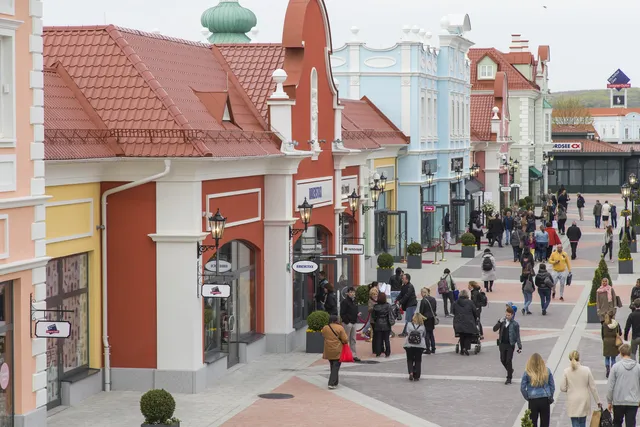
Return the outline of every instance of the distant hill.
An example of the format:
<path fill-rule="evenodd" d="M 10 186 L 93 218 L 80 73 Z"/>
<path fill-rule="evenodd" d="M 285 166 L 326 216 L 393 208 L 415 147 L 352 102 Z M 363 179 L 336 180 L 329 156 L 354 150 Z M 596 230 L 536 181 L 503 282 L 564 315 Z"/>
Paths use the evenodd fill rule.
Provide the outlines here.
<path fill-rule="evenodd" d="M 610 107 L 609 89 L 600 89 L 598 90 L 586 90 L 576 91 L 554 92 L 551 93 L 551 99 L 553 105 L 553 99 L 565 96 L 581 98 L 580 99 L 584 102 L 587 107 L 598 108 L 606 108 Z M 640 88 L 632 88 L 628 90 L 628 95 L 627 106 L 631 108 L 636 108 L 640 107 Z"/>

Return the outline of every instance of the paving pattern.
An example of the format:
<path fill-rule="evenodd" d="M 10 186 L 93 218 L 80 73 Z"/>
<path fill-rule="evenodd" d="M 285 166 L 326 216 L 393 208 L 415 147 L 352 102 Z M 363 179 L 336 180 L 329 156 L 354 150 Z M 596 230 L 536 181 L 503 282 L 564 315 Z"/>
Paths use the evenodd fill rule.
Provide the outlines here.
<path fill-rule="evenodd" d="M 456 340 L 451 324 L 453 319 L 443 317 L 442 301 L 438 300 L 438 312 L 441 321 L 436 330 L 437 354 L 424 356 L 421 382 L 409 382 L 401 337 L 392 339 L 392 356 L 377 358 L 372 354 L 370 342 L 358 341 L 358 355 L 372 364 L 344 364 L 340 373 L 340 386 L 335 390 L 327 390 L 328 364 L 317 356 L 300 353 L 285 355 L 269 355 L 227 374 L 218 386 L 198 395 L 177 395 L 177 416 L 183 420 L 182 427 L 229 426 L 301 426 L 340 425 L 367 426 L 516 427 L 526 407 L 519 390 L 519 381 L 528 357 L 535 352 L 542 355 L 559 383 L 568 364 L 567 354 L 576 348 L 581 352 L 583 363 L 591 368 L 596 379 L 601 401 L 605 399 L 606 386 L 599 325 L 586 325 L 586 305 L 592 277 L 600 257 L 604 230 L 594 229 L 592 217 L 586 214 L 584 222 L 578 222 L 584 234 L 578 249 L 579 259 L 573 263 L 574 284 L 565 290 L 565 301 L 553 300 L 546 316 L 541 315 L 539 297 L 535 293 L 530 315 L 517 314 L 523 342 L 523 353 L 514 355 L 514 385 L 504 385 L 505 371 L 500 363 L 496 345 L 496 335 L 490 329 L 503 314 L 507 300 L 522 308 L 522 293 L 519 281 L 520 267 L 512 261 L 512 248 L 491 248 L 498 262 L 498 278 L 482 316 L 485 334 L 481 353 L 463 357 L 454 352 Z M 93 397 L 78 407 L 71 408 L 49 417 L 48 426 L 59 427 L 91 426 L 96 427 L 138 425 L 141 421 L 138 411 L 139 393 L 110 392 Z M 480 257 L 463 261 L 458 253 L 450 253 L 448 261 L 438 265 L 424 265 L 422 270 L 411 271 L 416 288 L 428 286 L 435 290 L 435 280 L 444 268 L 450 268 L 459 288 L 481 276 Z M 635 279 L 634 275 L 617 275 L 617 263 L 608 263 L 615 288 L 627 307 Z M 571 426 L 567 413 L 565 397 L 558 388 L 555 403 L 552 409 L 552 427 Z M 290 393 L 295 397 L 287 400 L 261 400 L 256 395 L 266 392 Z M 586 213 L 590 213 L 595 199 L 619 199 L 619 194 L 587 197 Z M 568 227 L 578 216 L 573 199 L 569 209 Z M 619 309 L 618 318 L 624 324 L 629 308 Z M 394 328 L 399 333 L 403 325 L 397 324 Z M 634 267 L 640 271 L 640 261 Z"/>

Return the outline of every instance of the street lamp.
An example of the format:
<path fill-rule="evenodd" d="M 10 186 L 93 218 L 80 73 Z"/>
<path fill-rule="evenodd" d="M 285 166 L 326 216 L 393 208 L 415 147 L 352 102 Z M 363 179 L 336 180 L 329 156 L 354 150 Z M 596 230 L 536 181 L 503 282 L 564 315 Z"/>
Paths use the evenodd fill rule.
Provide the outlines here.
<path fill-rule="evenodd" d="M 459 167 L 457 168 L 456 168 L 454 172 L 455 172 L 455 177 L 457 181 L 461 181 L 463 172 L 462 173 L 462 169 Z"/>
<path fill-rule="evenodd" d="M 380 176 L 378 184 L 381 191 L 382 192 L 384 192 L 386 188 L 387 178 L 384 174 L 383 172 L 381 176 Z"/>
<path fill-rule="evenodd" d="M 633 173 L 631 173 L 628 178 L 628 181 L 631 187 L 635 186 L 637 182 L 637 178 L 635 174 Z"/>
<path fill-rule="evenodd" d="M 368 206 L 362 205 L 362 213 L 364 214 L 371 209 L 377 209 L 377 206 L 380 195 L 382 191 L 382 190 L 379 186 L 379 180 L 374 180 L 373 185 L 370 189 L 370 197 L 374 204 L 373 206 Z"/>
<path fill-rule="evenodd" d="M 624 183 L 621 187 L 621 194 L 625 201 L 625 210 L 627 210 L 628 206 L 628 199 L 631 193 L 631 187 L 628 183 Z"/>
<path fill-rule="evenodd" d="M 352 215 L 355 218 L 356 211 L 357 212 L 360 201 L 361 196 L 357 194 L 355 188 L 352 193 L 347 197 L 349 206 L 351 210 L 352 214 Z"/>
<path fill-rule="evenodd" d="M 298 209 L 300 213 L 300 218 L 303 223 L 304 227 L 303 229 L 297 229 L 289 227 L 290 240 L 297 234 L 302 232 L 306 232 L 308 228 L 308 224 L 310 223 L 312 210 L 314 205 L 309 204 L 305 196 L 304 201 L 301 205 L 298 205 Z"/>
<path fill-rule="evenodd" d="M 224 232 L 227 218 L 223 217 L 220 212 L 219 207 L 215 215 L 211 216 L 207 219 L 210 231 L 211 236 L 215 243 L 214 245 L 200 245 L 198 242 L 197 249 L 198 257 L 202 256 L 206 251 L 212 250 L 216 250 L 216 273 L 218 273 L 219 267 L 219 241 L 222 239 Z"/>
<path fill-rule="evenodd" d="M 426 175 L 427 178 L 426 183 L 427 181 L 427 186 L 430 187 L 433 185 L 435 175 L 433 172 L 429 171 Z"/>

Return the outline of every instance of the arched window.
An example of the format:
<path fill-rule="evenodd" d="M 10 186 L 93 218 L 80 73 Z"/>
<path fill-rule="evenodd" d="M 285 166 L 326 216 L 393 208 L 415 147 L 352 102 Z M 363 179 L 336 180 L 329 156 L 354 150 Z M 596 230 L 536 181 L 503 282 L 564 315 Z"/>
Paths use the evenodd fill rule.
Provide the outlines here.
<path fill-rule="evenodd" d="M 318 84 L 318 77 L 317 72 L 314 67 L 311 72 L 311 79 L 310 114 L 310 140 L 312 140 L 315 149 L 319 149 L 318 122 L 319 117 Z"/>

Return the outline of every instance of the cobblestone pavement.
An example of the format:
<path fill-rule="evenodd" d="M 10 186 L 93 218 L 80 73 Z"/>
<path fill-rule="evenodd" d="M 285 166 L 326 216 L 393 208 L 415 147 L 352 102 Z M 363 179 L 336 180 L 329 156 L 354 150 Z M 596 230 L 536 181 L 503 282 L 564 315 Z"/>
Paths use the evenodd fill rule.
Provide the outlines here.
<path fill-rule="evenodd" d="M 231 371 L 214 387 L 198 395 L 176 395 L 177 407 L 176 415 L 183 420 L 182 427 L 235 426 L 304 426 L 337 425 L 367 426 L 516 427 L 526 407 L 519 390 L 519 380 L 528 357 L 536 351 L 543 356 L 559 382 L 568 363 L 567 354 L 574 349 L 579 349 L 584 364 L 591 367 L 597 382 L 601 400 L 605 399 L 606 384 L 598 325 L 586 325 L 586 307 L 591 280 L 599 258 L 603 230 L 594 229 L 591 215 L 585 215 L 585 222 L 579 222 L 583 235 L 578 251 L 580 258 L 573 263 L 574 283 L 565 290 L 565 301 L 553 300 L 546 316 L 541 316 L 538 295 L 533 296 L 532 315 L 517 314 L 522 333 L 523 353 L 514 357 L 515 376 L 513 385 L 504 385 L 505 371 L 499 361 L 492 325 L 503 315 L 507 300 L 522 306 L 521 286 L 518 280 L 521 269 L 512 262 L 511 248 L 491 248 L 498 262 L 498 278 L 482 316 L 486 336 L 480 353 L 466 357 L 455 354 L 455 342 L 450 318 L 444 318 L 441 300 L 437 306 L 441 321 L 435 332 L 438 349 L 436 355 L 424 355 L 421 382 L 408 382 L 402 338 L 392 338 L 392 355 L 388 358 L 374 358 L 369 343 L 358 341 L 357 352 L 368 364 L 344 364 L 340 373 L 340 386 L 335 390 L 327 390 L 328 364 L 317 356 L 298 353 L 283 355 L 267 355 L 254 362 Z M 138 407 L 140 393 L 111 392 L 94 396 L 77 407 L 67 409 L 49 417 L 48 425 L 54 427 L 80 427 L 135 426 L 141 423 Z M 415 287 L 435 286 L 435 279 L 449 266 L 459 287 L 480 277 L 480 258 L 461 262 L 457 253 L 449 253 L 451 261 L 411 271 Z M 608 263 L 614 284 L 626 307 L 635 276 L 617 274 L 617 263 Z M 571 426 L 566 411 L 565 395 L 558 390 L 552 412 L 552 427 Z M 256 395 L 270 391 L 293 394 L 290 400 L 262 400 Z M 568 225 L 578 216 L 573 199 L 570 204 Z M 590 213 L 595 197 L 587 197 L 586 213 Z M 624 322 L 629 311 L 623 307 L 617 316 Z M 619 200 L 619 195 L 601 196 L 599 200 Z M 403 325 L 397 324 L 394 328 L 399 333 Z M 640 261 L 634 267 L 640 270 Z"/>

